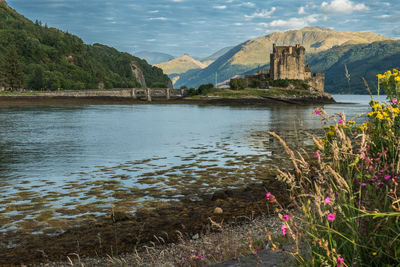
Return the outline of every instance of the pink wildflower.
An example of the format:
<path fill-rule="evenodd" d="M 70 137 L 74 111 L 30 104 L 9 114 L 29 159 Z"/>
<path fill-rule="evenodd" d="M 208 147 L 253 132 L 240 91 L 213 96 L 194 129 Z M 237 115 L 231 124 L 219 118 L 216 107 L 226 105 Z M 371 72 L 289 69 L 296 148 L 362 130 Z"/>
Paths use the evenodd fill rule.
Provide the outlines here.
<path fill-rule="evenodd" d="M 341 258 L 339 255 L 337 258 L 338 262 L 337 267 L 343 266 L 341 265 L 344 264 L 344 258 Z"/>
<path fill-rule="evenodd" d="M 288 221 L 290 218 L 290 216 L 288 215 L 283 215 L 283 217 L 282 217 L 284 221 Z"/>
<path fill-rule="evenodd" d="M 344 123 L 343 119 L 339 119 L 338 122 L 340 124 L 344 124 Z"/>
<path fill-rule="evenodd" d="M 282 233 L 285 237 L 287 233 L 287 229 L 288 229 L 286 225 L 282 225 L 281 228 Z"/>
<path fill-rule="evenodd" d="M 269 193 L 266 193 L 266 200 L 270 200 L 271 194 L 272 196 L 271 192 L 267 192 Z"/>
<path fill-rule="evenodd" d="M 395 97 L 392 101 L 392 103 L 396 104 L 398 101 L 397 97 L 396 99 Z"/>
<path fill-rule="evenodd" d="M 329 213 L 327 218 L 328 218 L 329 221 L 334 221 L 335 219 L 335 214 L 331 213 Z"/>
<path fill-rule="evenodd" d="M 329 204 L 331 202 L 331 198 L 330 197 L 326 197 L 324 201 L 324 204 Z"/>
<path fill-rule="evenodd" d="M 316 115 L 321 115 L 321 110 L 317 109 L 315 112 Z"/>
<path fill-rule="evenodd" d="M 389 175 L 385 175 L 384 178 L 386 180 L 388 180 L 392 177 Z"/>
<path fill-rule="evenodd" d="M 314 158 L 319 158 L 319 150 L 317 150 L 314 155 Z"/>
<path fill-rule="evenodd" d="M 362 183 L 361 186 L 364 187 L 366 186 L 366 183 Z"/>

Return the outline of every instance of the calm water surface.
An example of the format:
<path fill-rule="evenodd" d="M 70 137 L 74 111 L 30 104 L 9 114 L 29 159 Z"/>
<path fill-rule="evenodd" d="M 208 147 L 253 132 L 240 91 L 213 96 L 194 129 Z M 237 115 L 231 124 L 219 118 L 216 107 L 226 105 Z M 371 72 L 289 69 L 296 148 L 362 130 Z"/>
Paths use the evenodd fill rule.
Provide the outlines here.
<path fill-rule="evenodd" d="M 220 186 L 240 186 L 252 179 L 258 179 L 255 168 L 261 164 L 269 165 L 272 161 L 278 146 L 268 135 L 268 131 L 278 132 L 291 144 L 302 146 L 311 144 L 305 133 L 320 129 L 321 124 L 317 117 L 310 114 L 317 106 L 276 105 L 269 107 L 233 107 L 182 105 L 98 105 L 92 106 L 0 106 L 0 229 L 4 231 L 22 227 L 21 221 L 32 220 L 46 223 L 53 218 L 81 216 L 94 216 L 107 212 L 111 204 L 131 209 L 147 199 L 170 199 L 190 195 L 189 190 L 214 190 Z M 328 113 L 346 112 L 348 119 L 364 120 L 359 115 L 368 111 L 369 96 L 349 96 L 339 95 L 334 98 L 340 102 L 350 102 L 350 104 L 333 104 L 323 106 Z"/>

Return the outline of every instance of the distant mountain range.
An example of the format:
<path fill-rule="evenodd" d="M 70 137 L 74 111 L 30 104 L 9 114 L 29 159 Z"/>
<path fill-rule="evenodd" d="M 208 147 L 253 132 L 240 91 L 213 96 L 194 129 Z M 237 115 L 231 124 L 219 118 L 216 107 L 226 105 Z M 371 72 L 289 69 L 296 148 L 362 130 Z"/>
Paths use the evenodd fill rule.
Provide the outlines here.
<path fill-rule="evenodd" d="M 209 65 L 223 55 L 233 48 L 233 46 L 229 46 L 231 47 L 226 47 L 221 49 L 209 56 L 202 58 L 201 58 L 198 60 L 206 64 L 207 62 L 210 63 L 206 65 Z"/>
<path fill-rule="evenodd" d="M 201 62 L 200 61 L 193 58 L 189 55 L 185 54 L 183 56 L 169 60 L 169 61 L 154 65 L 159 68 L 163 69 L 164 73 L 169 74 L 167 75 L 175 74 L 179 74 L 189 71 L 187 70 L 198 69 L 203 69 L 207 67 L 208 65 Z"/>
<path fill-rule="evenodd" d="M 147 63 L 153 65 L 168 61 L 176 57 L 173 56 L 168 54 L 157 52 L 141 51 L 133 54 L 136 56 L 147 61 Z"/>
<path fill-rule="evenodd" d="M 230 78 L 236 74 L 248 72 L 260 66 L 268 66 L 269 62 L 269 56 L 272 51 L 272 44 L 283 45 L 289 45 L 300 44 L 305 47 L 308 54 L 316 54 L 338 46 L 348 46 L 360 44 L 369 44 L 373 42 L 395 40 L 395 39 L 368 32 L 342 32 L 324 28 L 316 27 L 307 27 L 300 30 L 295 30 L 284 32 L 278 32 L 270 34 L 266 36 L 249 40 L 230 49 L 222 55 L 217 58 L 214 62 L 205 68 L 191 69 L 187 72 L 178 75 L 174 74 L 176 82 L 174 87 L 179 87 L 184 85 L 190 87 L 197 87 L 202 84 L 207 83 L 215 83 L 216 75 L 219 82 Z M 313 69 L 311 70 L 314 72 L 318 71 Z M 158 65 L 162 68 L 162 64 Z"/>

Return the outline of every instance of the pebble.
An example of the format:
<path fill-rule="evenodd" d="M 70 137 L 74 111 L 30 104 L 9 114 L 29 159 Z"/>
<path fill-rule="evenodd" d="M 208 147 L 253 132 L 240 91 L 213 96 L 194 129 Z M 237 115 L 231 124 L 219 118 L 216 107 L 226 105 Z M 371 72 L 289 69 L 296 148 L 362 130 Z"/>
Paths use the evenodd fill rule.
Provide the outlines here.
<path fill-rule="evenodd" d="M 217 207 L 215 208 L 213 213 L 216 214 L 222 214 L 223 212 L 222 208 Z"/>

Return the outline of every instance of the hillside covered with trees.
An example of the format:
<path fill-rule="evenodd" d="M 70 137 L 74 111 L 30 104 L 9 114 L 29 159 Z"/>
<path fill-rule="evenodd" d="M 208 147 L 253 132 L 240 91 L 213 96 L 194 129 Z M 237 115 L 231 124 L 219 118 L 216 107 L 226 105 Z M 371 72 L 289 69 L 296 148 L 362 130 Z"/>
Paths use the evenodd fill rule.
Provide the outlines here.
<path fill-rule="evenodd" d="M 368 44 L 352 44 L 334 47 L 326 51 L 315 54 L 308 54 L 306 60 L 313 72 L 322 72 L 326 74 L 325 87 L 326 92 L 338 94 L 346 93 L 355 94 L 368 94 L 362 79 L 364 77 L 367 81 L 373 93 L 377 93 L 377 79 L 376 74 L 385 72 L 388 69 L 400 69 L 400 40 L 398 41 L 381 41 Z M 346 68 L 349 75 L 346 78 Z"/>
<path fill-rule="evenodd" d="M 79 37 L 54 28 L 50 28 L 38 21 L 34 23 L 10 8 L 5 1 L 0 1 L 0 86 L 15 89 L 23 88 L 35 90 L 45 89 L 49 90 L 66 89 L 124 88 L 137 87 L 141 86 L 132 73 L 131 62 L 141 69 L 145 78 L 147 86 L 153 87 L 168 86 L 169 79 L 159 68 L 150 66 L 146 61 L 133 56 L 127 53 L 120 52 L 113 48 L 100 44 L 86 45 Z"/>

